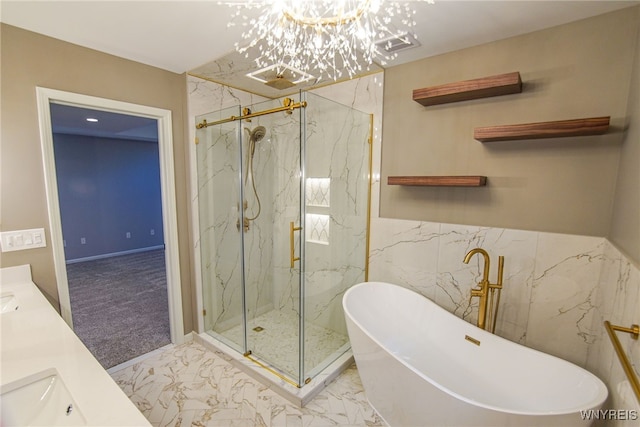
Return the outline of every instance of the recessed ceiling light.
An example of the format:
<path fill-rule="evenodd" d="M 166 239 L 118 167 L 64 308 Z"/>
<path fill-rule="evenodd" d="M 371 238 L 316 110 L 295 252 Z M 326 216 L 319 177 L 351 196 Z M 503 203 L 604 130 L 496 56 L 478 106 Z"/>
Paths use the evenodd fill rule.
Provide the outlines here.
<path fill-rule="evenodd" d="M 91 118 L 86 118 L 86 121 L 91 122 L 98 122 L 99 120 L 95 118 L 93 118 L 89 117 Z"/>

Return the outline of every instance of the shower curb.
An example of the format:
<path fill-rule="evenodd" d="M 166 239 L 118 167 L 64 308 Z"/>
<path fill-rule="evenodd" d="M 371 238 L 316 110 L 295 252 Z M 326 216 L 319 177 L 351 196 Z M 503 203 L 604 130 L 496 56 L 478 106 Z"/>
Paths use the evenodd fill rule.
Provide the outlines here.
<path fill-rule="evenodd" d="M 349 349 L 309 382 L 300 388 L 295 387 L 247 359 L 230 347 L 205 333 L 194 334 L 194 340 L 219 355 L 233 365 L 298 407 L 303 407 L 308 403 L 354 362 L 352 351 Z"/>

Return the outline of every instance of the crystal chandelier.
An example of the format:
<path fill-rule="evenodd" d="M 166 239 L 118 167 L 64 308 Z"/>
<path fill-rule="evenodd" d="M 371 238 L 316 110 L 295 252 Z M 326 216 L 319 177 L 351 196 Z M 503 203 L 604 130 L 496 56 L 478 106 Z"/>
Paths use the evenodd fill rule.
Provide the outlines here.
<path fill-rule="evenodd" d="M 416 12 L 410 5 L 411 1 L 357 0 L 250 0 L 243 3 L 229 3 L 237 8 L 232 18 L 230 26 L 240 20 L 245 29 L 242 34 L 245 43 L 236 43 L 236 50 L 247 57 L 251 54 L 255 56 L 256 67 L 281 66 L 313 75 L 319 80 L 325 78 L 337 80 L 343 77 L 352 77 L 366 70 L 375 61 L 382 65 L 396 57 L 398 53 L 388 52 L 381 40 L 407 35 L 415 25 L 414 16 Z M 243 12 L 247 9 L 257 9 L 257 17 L 249 18 Z M 404 27 L 401 31 L 396 28 L 397 23 Z M 434 0 L 414 0 L 432 3 Z"/>

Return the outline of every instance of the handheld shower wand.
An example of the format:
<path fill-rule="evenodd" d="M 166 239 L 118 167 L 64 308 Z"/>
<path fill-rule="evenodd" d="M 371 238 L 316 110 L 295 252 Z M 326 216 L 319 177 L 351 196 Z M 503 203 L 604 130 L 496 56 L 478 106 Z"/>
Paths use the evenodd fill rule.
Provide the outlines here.
<path fill-rule="evenodd" d="M 244 217 L 244 227 L 246 232 L 249 228 L 249 222 L 258 218 L 261 212 L 261 202 L 257 190 L 254 177 L 254 166 L 253 162 L 257 143 L 261 141 L 266 135 L 266 128 L 263 126 L 258 126 L 252 130 L 245 128 L 249 137 L 249 148 L 247 158 L 247 170 L 244 184 L 247 185 L 249 178 L 250 178 L 253 191 L 257 204 L 257 212 L 253 217 Z M 246 211 L 248 205 L 245 199 L 244 208 Z"/>

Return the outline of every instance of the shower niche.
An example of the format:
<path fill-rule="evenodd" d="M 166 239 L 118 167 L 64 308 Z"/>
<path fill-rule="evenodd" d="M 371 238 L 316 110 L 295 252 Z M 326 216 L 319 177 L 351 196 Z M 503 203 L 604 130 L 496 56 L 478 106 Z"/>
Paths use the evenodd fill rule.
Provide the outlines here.
<path fill-rule="evenodd" d="M 347 289 L 367 279 L 367 259 L 370 177 L 370 152 L 371 116 L 312 93 L 302 92 L 294 97 L 229 108 L 197 117 L 197 152 L 200 248 L 205 334 L 241 355 L 247 360 L 263 369 L 266 377 L 273 376 L 297 388 L 303 387 L 350 350 L 342 306 L 342 296 Z"/>

